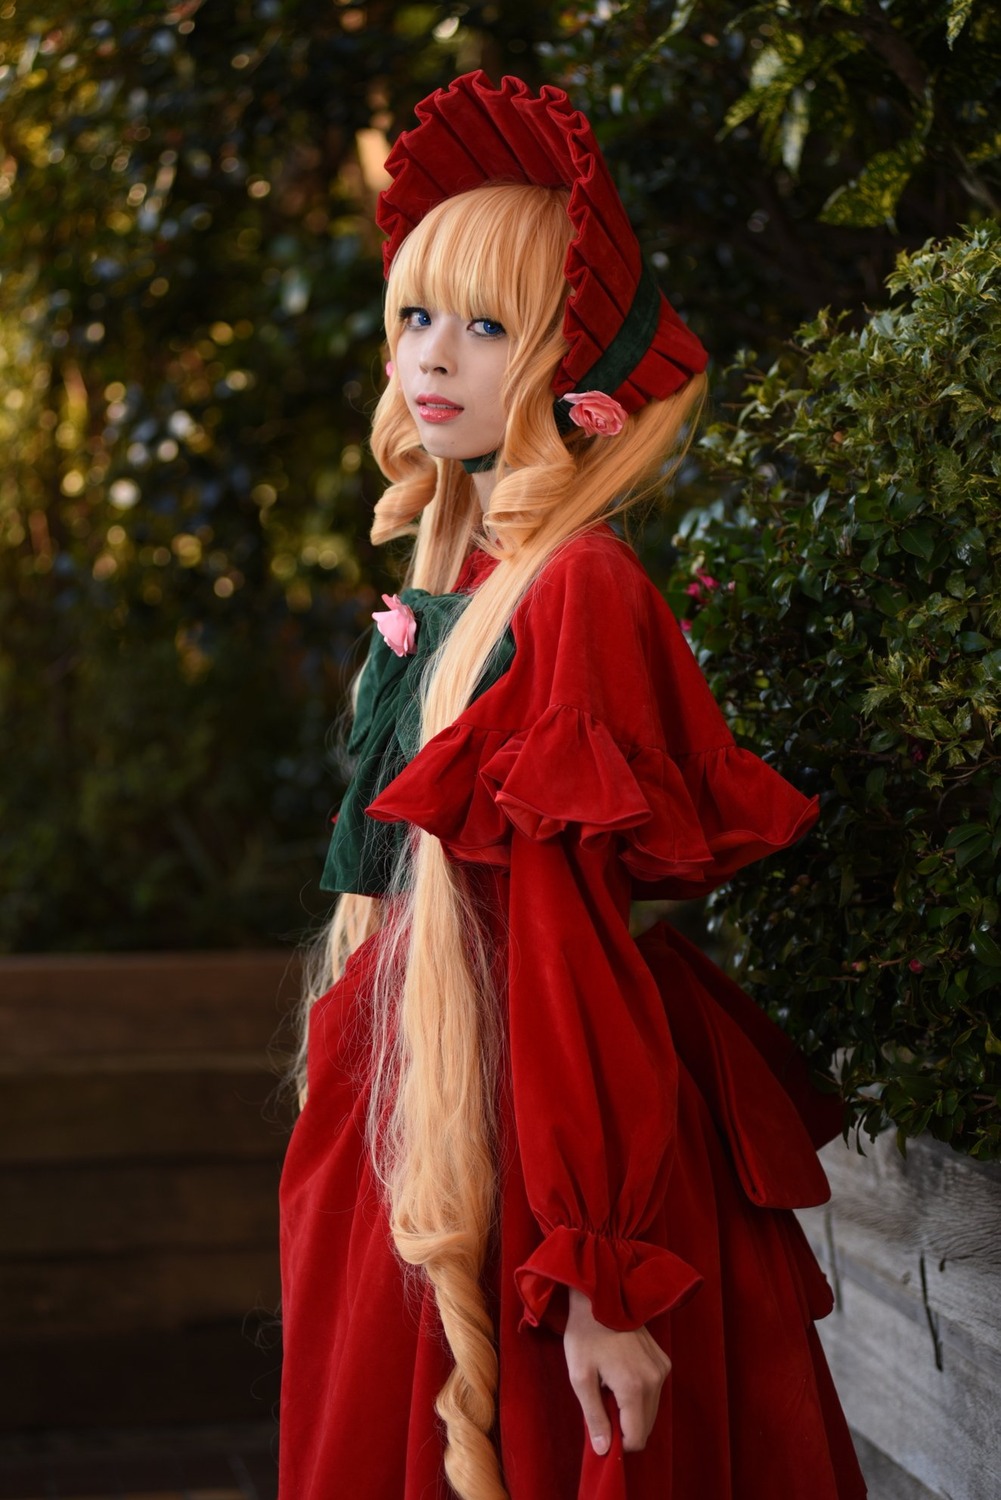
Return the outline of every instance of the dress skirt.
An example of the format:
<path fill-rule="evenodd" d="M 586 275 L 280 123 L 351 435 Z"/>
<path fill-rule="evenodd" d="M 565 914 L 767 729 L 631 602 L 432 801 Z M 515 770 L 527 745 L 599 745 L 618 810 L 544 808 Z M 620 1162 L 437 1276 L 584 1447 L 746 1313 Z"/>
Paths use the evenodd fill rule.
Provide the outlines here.
<path fill-rule="evenodd" d="M 766 1112 L 772 1106 L 777 1130 L 789 1126 L 789 1097 L 739 1025 L 749 1001 L 674 932 L 660 925 L 641 944 L 657 974 L 666 1014 L 686 1012 L 679 1036 L 674 1157 L 663 1198 L 644 1239 L 671 1252 L 661 1292 L 633 1289 L 638 1304 L 684 1287 L 676 1305 L 647 1318 L 649 1329 L 673 1362 L 646 1450 L 624 1455 L 612 1400 L 613 1447 L 603 1458 L 592 1453 L 566 1370 L 561 1334 L 566 1299 L 557 1283 L 544 1311 L 518 1293 L 524 1267 L 546 1241 L 527 1191 L 516 1125 L 508 1110 L 499 1236 L 491 1259 L 488 1292 L 501 1356 L 496 1435 L 510 1500 L 855 1500 L 867 1493 L 813 1322 L 831 1311 L 832 1296 L 791 1210 L 754 1202 L 786 1174 L 801 1194 L 788 1142 L 772 1137 Z M 355 956 L 345 976 L 313 1009 L 309 1045 L 309 1100 L 293 1134 L 282 1182 L 282 1261 L 285 1340 L 281 1440 L 281 1500 L 448 1500 L 454 1496 L 443 1474 L 443 1429 L 433 1403 L 452 1366 L 432 1294 L 396 1256 L 365 1144 L 367 994 L 379 942 L 375 937 Z M 599 1284 L 623 1265 L 635 1276 L 635 1245 L 611 1242 L 607 1267 L 577 1264 L 582 1247 L 567 1247 L 566 1277 L 582 1285 L 593 1275 L 623 1321 L 622 1290 Z M 792 1084 L 812 1125 L 831 1115 L 823 1098 L 806 1104 L 809 1086 L 777 1031 L 771 1041 L 771 1059 Z M 718 1065 L 729 1042 L 732 1064 L 745 1070 L 722 1084 Z M 719 1123 L 720 1090 L 729 1088 L 729 1124 Z M 770 1025 L 758 1014 L 752 1020 L 757 1041 Z M 556 1085 L 560 1061 L 549 1059 Z"/>

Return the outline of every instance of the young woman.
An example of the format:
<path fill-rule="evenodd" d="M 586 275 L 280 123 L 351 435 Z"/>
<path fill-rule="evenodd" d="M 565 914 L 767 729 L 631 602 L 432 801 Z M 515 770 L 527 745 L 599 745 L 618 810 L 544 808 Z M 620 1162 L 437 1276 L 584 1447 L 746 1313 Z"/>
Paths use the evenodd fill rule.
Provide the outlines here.
<path fill-rule="evenodd" d="M 323 884 L 341 894 L 309 1023 L 307 1098 L 290 1146 L 282 1184 L 285 1357 L 281 1500 L 806 1500 L 854 1500 L 865 1491 L 812 1322 L 831 1308 L 830 1293 L 789 1210 L 827 1197 L 814 1146 L 837 1131 L 840 1111 L 811 1090 L 801 1059 L 746 997 L 665 925 L 635 942 L 628 927 L 631 898 L 699 896 L 744 864 L 801 836 L 816 809 L 731 737 L 669 610 L 609 521 L 674 462 L 703 397 L 705 352 L 652 283 L 589 127 L 561 92 L 470 74 L 432 97 L 392 152 L 378 219 L 386 231 L 388 384 L 376 412 L 371 445 L 389 484 L 375 510 L 374 540 L 415 535 L 407 588 L 386 600 L 358 686 L 351 742 L 357 765 L 335 828 Z"/>

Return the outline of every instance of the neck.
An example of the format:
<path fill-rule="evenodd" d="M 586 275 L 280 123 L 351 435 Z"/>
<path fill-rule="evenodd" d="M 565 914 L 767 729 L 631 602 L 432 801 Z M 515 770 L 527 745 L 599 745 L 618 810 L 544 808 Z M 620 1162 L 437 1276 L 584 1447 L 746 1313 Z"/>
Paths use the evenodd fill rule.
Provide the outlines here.
<path fill-rule="evenodd" d="M 497 472 L 496 467 L 488 470 L 473 473 L 470 477 L 480 505 L 482 512 L 486 513 L 497 479 Z"/>

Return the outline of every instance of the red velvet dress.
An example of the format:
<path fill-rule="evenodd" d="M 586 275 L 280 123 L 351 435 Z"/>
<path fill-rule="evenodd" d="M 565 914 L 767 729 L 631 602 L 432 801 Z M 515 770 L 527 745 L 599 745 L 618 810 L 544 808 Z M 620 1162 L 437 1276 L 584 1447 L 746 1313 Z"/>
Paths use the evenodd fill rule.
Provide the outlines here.
<path fill-rule="evenodd" d="M 370 817 L 414 823 L 435 834 L 464 869 L 506 954 L 509 1076 L 504 1092 L 500 1224 L 487 1287 L 500 1351 L 497 1437 L 510 1500 L 856 1500 L 866 1492 L 813 1324 L 832 1307 L 831 1294 L 790 1211 L 828 1197 L 814 1146 L 837 1133 L 840 1112 L 811 1088 L 797 1053 L 748 998 L 697 951 L 662 924 L 637 944 L 628 928 L 630 898 L 697 896 L 744 864 L 796 839 L 813 823 L 815 807 L 731 737 L 674 618 L 631 551 L 603 526 L 568 545 L 550 564 L 514 616 L 515 657 L 507 672 L 412 760 L 372 804 Z M 282 1181 L 284 1364 L 280 1500 L 447 1500 L 440 1425 L 432 1405 L 451 1365 L 432 1297 L 396 1258 L 364 1145 L 366 1054 L 365 1001 L 379 937 L 362 946 L 310 1018 L 309 1099 L 293 1133 Z M 585 1291 L 600 1322 L 621 1330 L 647 1324 L 674 1364 L 646 1450 L 623 1455 L 617 1426 L 609 1455 L 592 1454 L 567 1376 L 561 1340 L 568 1286 Z M 470 591 L 494 564 L 474 552 L 458 585 Z"/>

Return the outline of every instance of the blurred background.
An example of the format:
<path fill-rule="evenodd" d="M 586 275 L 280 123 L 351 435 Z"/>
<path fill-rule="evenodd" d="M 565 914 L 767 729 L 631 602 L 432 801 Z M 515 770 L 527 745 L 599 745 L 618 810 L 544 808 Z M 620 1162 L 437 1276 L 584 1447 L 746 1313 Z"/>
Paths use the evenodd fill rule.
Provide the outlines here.
<path fill-rule="evenodd" d="M 274 1096 L 277 1034 L 295 994 L 294 949 L 328 910 L 317 883 L 339 782 L 332 733 L 374 599 L 397 579 L 398 555 L 375 555 L 366 536 L 379 481 L 365 439 L 381 376 L 381 267 L 373 211 L 387 149 L 425 93 L 472 67 L 564 86 L 595 124 L 655 272 L 714 356 L 716 414 L 736 402 L 751 349 L 765 367 L 823 307 L 857 328 L 880 303 L 897 252 L 999 214 L 999 21 L 979 0 L 669 1 L 658 3 L 351 4 L 338 0 L 96 1 L 0 0 L 0 950 L 3 1225 L 5 1495 L 169 1493 L 197 1484 L 218 1494 L 270 1494 L 271 1420 L 279 1365 L 274 1195 L 290 1110 Z M 669 580 L 680 513 L 712 505 L 719 483 L 697 453 L 665 518 L 650 522 L 643 555 L 655 577 Z M 165 1425 L 201 1433 L 182 1450 L 141 1434 Z M 142 1485 L 120 1448 L 146 1444 Z M 80 1431 L 127 1434 L 98 1450 Z"/>

